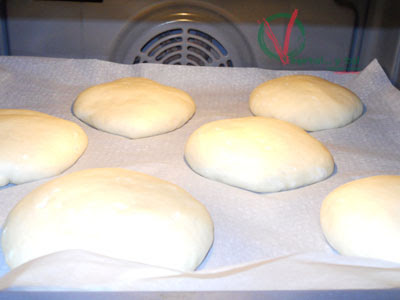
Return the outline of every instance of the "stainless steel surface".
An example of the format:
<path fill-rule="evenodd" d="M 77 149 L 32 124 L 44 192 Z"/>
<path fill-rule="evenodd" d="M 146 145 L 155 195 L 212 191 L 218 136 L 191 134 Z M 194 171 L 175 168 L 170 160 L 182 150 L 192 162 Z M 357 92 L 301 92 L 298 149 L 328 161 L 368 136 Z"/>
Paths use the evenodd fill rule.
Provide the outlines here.
<path fill-rule="evenodd" d="M 132 63 L 136 56 L 142 55 L 139 48 L 152 38 L 169 29 L 172 24 L 187 28 L 184 24 L 191 25 L 219 41 L 227 51 L 234 66 L 258 67 L 276 69 L 325 69 L 325 65 L 315 64 L 292 64 L 284 67 L 279 60 L 272 59 L 265 54 L 258 43 L 259 21 L 270 16 L 281 13 L 292 13 L 295 8 L 299 10 L 299 19 L 304 25 L 306 32 L 306 46 L 300 58 L 314 58 L 323 57 L 327 61 L 348 57 L 351 51 L 354 25 L 356 17 L 354 11 L 346 5 L 339 4 L 332 0 L 325 0 L 316 5 L 314 1 L 287 0 L 275 1 L 250 0 L 245 2 L 237 0 L 227 1 L 210 0 L 194 1 L 169 1 L 151 0 L 147 1 L 105 0 L 101 3 L 91 3 L 72 1 L 43 1 L 13 0 L 7 2 L 7 10 L 10 41 L 10 51 L 12 55 L 48 56 L 52 57 L 95 58 L 125 63 Z M 271 26 L 278 40 L 283 40 L 286 32 L 287 20 L 281 18 L 273 22 Z"/>
<path fill-rule="evenodd" d="M 287 0 L 275 1 L 249 0 L 245 2 L 238 0 L 225 1 L 217 0 L 162 1 L 158 0 L 108 0 L 93 2 L 81 1 L 3 0 L 1 9 L 2 13 L 0 53 L 14 55 L 79 58 L 94 58 L 124 63 L 145 62 L 191 64 L 198 65 L 252 67 L 293 70 L 316 70 L 327 69 L 341 71 L 358 71 L 365 67 L 372 59 L 377 58 L 392 81 L 400 87 L 400 2 L 395 0 L 325 0 L 316 2 L 309 0 Z M 260 28 L 259 20 L 283 13 L 290 14 L 298 8 L 298 20 L 304 25 L 305 35 L 305 48 L 289 65 L 283 65 L 280 60 L 267 56 L 259 45 L 258 36 Z M 283 42 L 289 19 L 279 18 L 271 23 L 271 28 L 279 42 Z M 162 35 L 157 55 L 144 46 Z M 291 47 L 297 47 L 296 40 L 299 36 L 298 28 L 294 27 L 292 32 Z M 174 36 L 172 41 L 162 34 L 172 29 L 183 30 Z M 188 28 L 202 33 L 195 36 L 199 41 L 194 42 Z M 274 45 L 265 35 L 264 39 L 268 47 L 274 52 Z M 219 53 L 218 49 L 225 49 L 227 54 Z M 217 46 L 213 41 L 217 41 L 222 47 Z"/>
<path fill-rule="evenodd" d="M 208 6 L 202 3 L 174 3 L 168 2 L 162 4 L 148 7 L 138 15 L 122 29 L 111 51 L 110 60 L 117 62 L 130 63 L 149 62 L 153 63 L 176 64 L 207 66 L 248 66 L 254 64 L 254 58 L 249 44 L 246 39 L 231 20 L 225 15 L 223 11 L 219 12 L 216 8 Z"/>

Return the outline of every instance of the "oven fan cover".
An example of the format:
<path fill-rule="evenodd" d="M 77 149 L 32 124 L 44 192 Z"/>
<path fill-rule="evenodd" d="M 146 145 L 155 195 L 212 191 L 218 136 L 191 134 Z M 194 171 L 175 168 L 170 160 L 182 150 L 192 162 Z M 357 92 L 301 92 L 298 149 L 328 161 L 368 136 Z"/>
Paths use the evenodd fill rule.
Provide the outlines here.
<path fill-rule="evenodd" d="M 133 63 L 157 63 L 183 65 L 233 67 L 233 63 L 230 54 L 226 48 L 218 39 L 207 33 L 197 29 L 192 28 L 192 26 L 181 26 L 164 31 L 149 39 L 140 49 L 139 53 L 134 58 Z"/>
<path fill-rule="evenodd" d="M 172 2 L 149 8 L 129 21 L 115 42 L 110 59 L 115 62 L 131 64 L 142 63 L 157 63 L 183 65 L 204 66 L 237 67 L 253 65 L 254 58 L 247 40 L 234 23 L 219 8 L 208 6 L 203 2 L 180 3 Z"/>

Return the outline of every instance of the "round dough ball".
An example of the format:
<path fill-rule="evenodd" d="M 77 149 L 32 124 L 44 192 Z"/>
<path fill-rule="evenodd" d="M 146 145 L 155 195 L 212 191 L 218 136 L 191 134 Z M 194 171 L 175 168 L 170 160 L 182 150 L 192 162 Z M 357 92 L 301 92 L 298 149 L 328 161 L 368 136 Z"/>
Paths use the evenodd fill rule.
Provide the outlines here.
<path fill-rule="evenodd" d="M 367 257 L 392 261 L 400 263 L 400 176 L 388 175 L 380 175 L 361 179 L 350 182 L 339 187 L 329 194 L 322 203 L 320 219 L 323 231 L 330 245 L 343 255 Z"/>
<path fill-rule="evenodd" d="M 19 184 L 44 178 L 57 175 L 73 165 L 86 149 L 88 142 L 85 132 L 76 124 L 72 122 L 35 111 L 18 109 L 0 109 L 0 187 L 10 183 Z"/>
<path fill-rule="evenodd" d="M 305 75 L 292 75 L 281 77 L 267 81 L 254 89 L 250 96 L 250 108 L 254 115 L 275 118 L 290 122 L 308 131 L 315 131 L 341 127 L 350 123 L 361 115 L 363 110 L 363 106 L 358 96 L 348 89 L 324 79 L 315 76 Z"/>
<path fill-rule="evenodd" d="M 287 122 L 271 118 L 257 117 L 240 118 L 215 121 L 204 125 L 195 131 L 190 137 L 185 148 L 185 159 L 194 171 L 205 177 L 256 192 L 273 192 L 295 188 L 323 180 L 333 172 L 334 166 L 333 158 L 324 145 L 300 128 Z"/>
<path fill-rule="evenodd" d="M 189 95 L 183 91 L 172 87 L 166 86 L 145 78 L 124 78 L 111 82 L 105 83 L 91 87 L 82 92 L 77 98 L 73 106 L 74 114 L 80 119 L 86 123 L 98 129 L 111 133 L 131 138 L 141 138 L 165 133 L 177 129 L 186 123 L 193 115 L 195 111 L 195 104 Z"/>
<path fill-rule="evenodd" d="M 152 176 L 128 170 L 116 168 L 99 168 L 80 171 L 57 178 L 39 187 L 22 199 L 11 212 L 6 221 L 2 236 L 2 245 L 7 264 L 13 268 L 35 258 L 59 251 L 74 249 L 84 250 L 111 257 L 186 271 L 195 269 L 205 257 L 213 241 L 213 224 L 209 214 L 204 206 L 185 191 L 177 186 Z"/>

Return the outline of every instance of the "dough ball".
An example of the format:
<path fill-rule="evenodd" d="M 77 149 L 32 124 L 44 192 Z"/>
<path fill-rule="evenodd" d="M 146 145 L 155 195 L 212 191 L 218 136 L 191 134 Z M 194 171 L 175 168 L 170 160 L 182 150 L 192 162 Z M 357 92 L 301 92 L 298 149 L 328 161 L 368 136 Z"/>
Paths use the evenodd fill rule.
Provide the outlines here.
<path fill-rule="evenodd" d="M 19 184 L 44 178 L 57 175 L 73 165 L 86 149 L 88 141 L 87 137 L 83 130 L 73 122 L 65 120 L 42 113 L 34 111 L 18 109 L 0 109 L 0 187 L 10 183 Z"/>
<path fill-rule="evenodd" d="M 185 148 L 185 156 L 186 160 L 193 170 L 202 176 L 231 185 L 257 192 L 274 192 L 291 189 L 320 181 L 329 176 L 334 168 L 333 158 L 324 145 L 300 128 L 287 122 L 271 118 L 257 117 L 240 118 L 215 121 L 204 125 L 195 131 L 190 137 Z"/>
<path fill-rule="evenodd" d="M 157 178 L 133 171 L 116 168 L 99 168 L 80 171 L 57 178 L 37 188 L 20 201 L 7 217 L 2 236 L 2 246 L 7 264 L 13 268 L 35 258 L 56 252 L 71 249 L 80 249 L 115 258 L 182 270 L 193 270 L 199 265 L 206 255 L 213 242 L 213 223 L 208 212 L 204 206 L 185 191 L 177 186 Z"/>
<path fill-rule="evenodd" d="M 179 128 L 191 118 L 195 111 L 195 104 L 189 95 L 183 91 L 172 87 L 166 86 L 145 78 L 124 78 L 111 82 L 105 83 L 88 88 L 79 95 L 73 106 L 74 114 L 80 119 L 86 123 L 98 129 L 111 133 L 131 138 L 141 138 L 165 133 Z"/>
<path fill-rule="evenodd" d="M 340 127 L 344 126 L 350 123 L 361 115 L 363 110 L 363 106 L 358 96 L 348 89 L 318 77 L 307 75 L 292 75 L 281 77 L 267 81 L 254 89 L 250 96 L 250 108 L 254 115 L 275 118 L 290 122 L 308 131 L 315 131 Z"/>
<path fill-rule="evenodd" d="M 380 175 L 361 179 L 350 182 L 339 187 L 329 194 L 322 203 L 320 219 L 323 231 L 330 245 L 343 255 L 366 257 L 385 260 L 392 261 L 400 263 L 400 176 L 388 175 Z"/>

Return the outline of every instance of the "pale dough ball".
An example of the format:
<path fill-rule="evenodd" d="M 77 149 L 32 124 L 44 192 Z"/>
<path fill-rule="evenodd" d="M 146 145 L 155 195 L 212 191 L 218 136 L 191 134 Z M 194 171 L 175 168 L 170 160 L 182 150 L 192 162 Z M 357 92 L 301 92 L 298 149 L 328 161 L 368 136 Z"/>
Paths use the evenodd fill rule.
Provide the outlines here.
<path fill-rule="evenodd" d="M 205 206 L 195 199 L 188 193 L 177 186 L 152 176 L 128 170 L 116 168 L 100 168 L 80 171 L 57 178 L 37 188 L 20 201 L 7 217 L 2 236 L 2 245 L 7 264 L 12 268 L 38 257 L 63 250 L 80 249 L 115 258 L 181 270 L 193 270 L 199 265 L 206 255 L 213 242 L 213 223 Z"/>
<path fill-rule="evenodd" d="M 73 165 L 86 149 L 88 142 L 87 136 L 81 128 L 73 122 L 65 120 L 35 111 L 18 109 L 0 109 L 0 187 L 10 183 L 19 184 L 44 178 L 57 175 Z"/>
<path fill-rule="evenodd" d="M 315 131 L 340 127 L 344 126 L 356 119 L 362 114 L 363 106 L 358 96 L 348 89 L 324 79 L 315 76 L 305 75 L 292 75 L 281 77 L 267 81 L 254 89 L 250 96 L 250 108 L 254 115 L 275 118 L 290 122 L 308 131 Z"/>
<path fill-rule="evenodd" d="M 324 200 L 322 204 L 320 218 L 322 229 L 330 245 L 340 253 L 345 255 L 366 257 L 392 261 L 400 263 L 400 176 L 390 175 L 380 175 L 361 179 L 350 182 L 339 187 L 329 194 Z"/>
<path fill-rule="evenodd" d="M 195 131 L 190 137 L 185 148 L 185 157 L 187 162 L 194 171 L 205 177 L 231 185 L 257 192 L 273 192 L 295 188 L 323 180 L 333 172 L 334 166 L 333 158 L 324 145 L 300 128 L 287 122 L 271 118 L 257 117 L 245 117 L 247 118 L 228 119 L 211 122 L 204 125 Z"/>
<path fill-rule="evenodd" d="M 111 133 L 131 138 L 141 138 L 165 133 L 176 129 L 182 126 L 191 118 L 195 111 L 195 104 L 189 95 L 183 91 L 172 87 L 166 86 L 145 78 L 123 78 L 115 81 L 101 84 L 89 88 L 82 92 L 77 98 L 73 106 L 74 114 L 80 119 L 86 123 L 98 129 Z"/>

